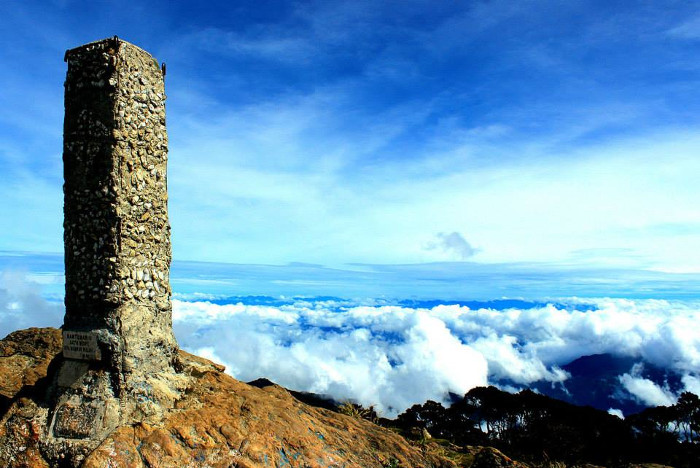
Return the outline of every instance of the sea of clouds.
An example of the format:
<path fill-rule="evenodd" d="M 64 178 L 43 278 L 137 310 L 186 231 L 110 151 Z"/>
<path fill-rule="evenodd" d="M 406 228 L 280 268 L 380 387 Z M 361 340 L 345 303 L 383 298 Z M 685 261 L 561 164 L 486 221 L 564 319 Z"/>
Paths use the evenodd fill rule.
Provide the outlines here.
<path fill-rule="evenodd" d="M 461 395 L 476 386 L 505 381 L 511 382 L 510 388 L 526 388 L 531 383 L 545 381 L 565 387 L 568 374 L 560 367 L 582 356 L 607 353 L 622 357 L 632 357 L 681 374 L 684 390 L 700 393 L 700 303 L 683 301 L 607 299 L 574 299 L 549 303 L 521 302 L 518 307 L 504 307 L 503 302 L 483 303 L 476 307 L 454 304 L 424 307 L 363 303 L 330 299 L 301 299 L 269 304 L 247 304 L 242 300 L 232 302 L 174 300 L 174 328 L 181 346 L 226 365 L 229 373 L 244 381 L 265 377 L 288 388 L 328 395 L 340 400 L 353 400 L 364 405 L 373 405 L 389 417 L 414 404 L 430 399 L 447 402 L 450 392 Z M 638 365 L 618 377 L 620 398 L 629 398 L 650 406 L 673 404 L 678 396 L 666 386 L 644 378 Z"/>
<path fill-rule="evenodd" d="M 645 377 L 642 363 L 617 376 L 617 397 L 652 406 L 672 404 L 683 389 L 700 395 L 700 301 L 636 299 L 559 299 L 551 301 L 510 300 L 442 303 L 435 301 L 345 300 L 335 298 L 213 297 L 201 294 L 176 295 L 173 305 L 173 326 L 181 348 L 225 364 L 229 373 L 244 382 L 264 377 L 293 390 L 307 391 L 373 406 L 390 417 L 410 406 L 431 399 L 448 403 L 450 394 L 462 395 L 475 386 L 497 383 L 508 389 L 519 390 L 539 381 L 565 387 L 569 376 L 561 367 L 580 357 L 605 353 L 635 359 L 680 375 L 681 389 Z M 14 330 L 36 326 L 61 326 L 64 308 L 60 298 L 44 298 L 41 287 L 20 273 L 0 273 L 0 337 Z"/>

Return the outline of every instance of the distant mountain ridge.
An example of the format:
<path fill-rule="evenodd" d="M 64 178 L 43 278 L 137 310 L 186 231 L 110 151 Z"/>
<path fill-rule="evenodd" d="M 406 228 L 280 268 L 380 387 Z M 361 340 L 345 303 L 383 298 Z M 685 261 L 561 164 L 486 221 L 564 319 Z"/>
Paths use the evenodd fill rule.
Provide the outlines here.
<path fill-rule="evenodd" d="M 626 356 L 618 356 L 608 353 L 580 357 L 561 367 L 571 375 L 567 380 L 559 384 L 553 385 L 548 382 L 538 382 L 531 384 L 530 388 L 548 396 L 581 406 L 591 406 L 605 411 L 612 408 L 621 410 L 625 415 L 640 412 L 649 406 L 642 403 L 623 390 L 619 377 L 624 374 L 635 372 L 636 376 L 650 380 L 660 387 L 666 387 L 676 395 L 682 391 L 681 375 L 671 370 L 658 367 L 642 359 Z"/>

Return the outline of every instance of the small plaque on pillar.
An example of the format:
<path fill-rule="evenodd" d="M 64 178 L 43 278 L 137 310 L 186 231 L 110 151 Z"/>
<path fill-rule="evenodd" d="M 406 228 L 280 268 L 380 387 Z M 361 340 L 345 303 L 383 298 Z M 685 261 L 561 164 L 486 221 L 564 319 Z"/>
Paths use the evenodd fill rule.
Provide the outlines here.
<path fill-rule="evenodd" d="M 101 352 L 98 345 L 97 336 L 94 332 L 87 332 L 71 331 L 63 330 L 63 354 L 64 358 L 86 361 L 101 361 Z"/>

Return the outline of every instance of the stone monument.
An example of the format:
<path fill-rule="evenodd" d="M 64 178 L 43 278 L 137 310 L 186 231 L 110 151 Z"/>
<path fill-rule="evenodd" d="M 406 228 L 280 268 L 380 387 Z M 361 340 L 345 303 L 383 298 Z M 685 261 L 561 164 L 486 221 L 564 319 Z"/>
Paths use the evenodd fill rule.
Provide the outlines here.
<path fill-rule="evenodd" d="M 163 70 L 148 53 L 115 37 L 67 51 L 68 72 L 65 87 L 65 126 L 64 130 L 66 314 L 62 332 L 49 328 L 17 331 L 0 342 L 0 383 L 0 422 L 0 468 L 192 467 L 334 466 L 454 466 L 451 462 L 413 448 L 397 434 L 364 421 L 310 407 L 270 381 L 257 387 L 245 384 L 223 374 L 224 367 L 178 350 L 172 331 L 169 279 L 170 250 L 166 182 L 167 140 L 165 128 Z"/>
<path fill-rule="evenodd" d="M 68 67 L 65 85 L 64 160 L 64 229 L 66 288 L 63 333 L 63 358 L 54 381 L 55 402 L 48 431 L 53 438 L 95 441 L 121 423 L 158 419 L 176 398 L 182 383 L 176 373 L 177 345 L 172 329 L 169 275 L 171 252 L 166 170 L 168 153 L 165 120 L 164 68 L 146 51 L 115 37 L 84 45 L 67 51 L 65 57 Z"/>

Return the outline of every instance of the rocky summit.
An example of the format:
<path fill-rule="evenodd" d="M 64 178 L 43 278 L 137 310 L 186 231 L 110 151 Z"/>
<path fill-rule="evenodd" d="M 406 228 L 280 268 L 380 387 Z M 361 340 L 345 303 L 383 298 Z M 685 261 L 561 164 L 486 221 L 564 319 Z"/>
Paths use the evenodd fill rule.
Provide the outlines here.
<path fill-rule="evenodd" d="M 65 315 L 62 329 L 32 329 L 14 332 L 0 342 L 0 468 L 39 467 L 179 467 L 237 467 L 360 468 L 524 467 L 493 448 L 457 447 L 431 438 L 427 430 L 411 443 L 396 432 L 361 418 L 306 404 L 282 387 L 269 383 L 247 385 L 225 374 L 222 366 L 179 350 L 172 329 L 170 274 L 171 248 L 167 204 L 167 134 L 165 126 L 165 65 L 138 47 L 114 36 L 66 51 L 64 59 L 68 65 L 65 86 L 64 152 L 64 235 L 66 280 Z"/>
<path fill-rule="evenodd" d="M 360 467 L 365 468 L 378 467 L 521 467 L 526 465 L 510 460 L 495 449 L 475 448 L 454 452 L 434 441 L 411 443 L 394 432 L 368 421 L 302 403 L 284 388 L 273 384 L 261 388 L 238 381 L 223 372 L 223 366 L 179 350 L 176 369 L 189 384 L 174 405 L 157 425 L 143 422 L 121 425 L 113 430 L 88 452 L 71 450 L 69 438 L 61 444 L 45 443 L 49 428 L 45 425 L 52 404 L 46 400 L 51 372 L 61 361 L 62 337 L 59 329 L 44 328 L 16 331 L 0 342 L 0 467 L 193 467 L 249 468 L 256 467 Z"/>
<path fill-rule="evenodd" d="M 283 388 L 273 384 L 253 386 L 242 383 L 225 374 L 223 367 L 179 350 L 172 329 L 169 271 L 171 256 L 170 231 L 167 210 L 167 134 L 165 126 L 165 69 L 149 53 L 115 36 L 68 50 L 64 58 L 68 65 L 65 86 L 64 152 L 64 229 L 66 280 L 65 315 L 62 329 L 31 329 L 13 333 L 0 342 L 0 467 L 456 467 L 434 444 L 412 445 L 399 435 L 365 420 L 304 404 Z M 468 459 L 508 460 L 492 451 L 464 454 Z"/>

